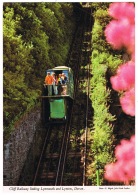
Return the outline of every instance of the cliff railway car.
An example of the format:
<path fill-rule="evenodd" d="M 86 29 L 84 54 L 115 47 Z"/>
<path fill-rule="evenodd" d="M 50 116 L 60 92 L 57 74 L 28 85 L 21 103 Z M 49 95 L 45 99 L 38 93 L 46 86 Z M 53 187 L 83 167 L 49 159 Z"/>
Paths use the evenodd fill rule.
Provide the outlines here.
<path fill-rule="evenodd" d="M 66 122 L 68 118 L 69 110 L 71 107 L 74 97 L 74 86 L 73 73 L 71 68 L 66 66 L 58 66 L 52 69 L 48 69 L 46 72 L 45 81 L 43 87 L 42 94 L 41 99 L 42 97 L 42 110 L 41 114 L 42 122 L 43 124 L 56 123 L 61 123 Z"/>

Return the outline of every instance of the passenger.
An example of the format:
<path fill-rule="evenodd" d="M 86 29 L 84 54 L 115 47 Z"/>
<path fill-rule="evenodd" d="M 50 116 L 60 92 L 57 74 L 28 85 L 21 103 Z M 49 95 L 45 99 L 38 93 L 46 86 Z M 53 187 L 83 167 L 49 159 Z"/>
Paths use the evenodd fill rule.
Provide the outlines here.
<path fill-rule="evenodd" d="M 64 73 L 61 74 L 62 84 L 64 84 Z"/>
<path fill-rule="evenodd" d="M 66 75 L 64 73 L 64 78 L 66 84 L 68 81 L 68 79 Z"/>
<path fill-rule="evenodd" d="M 52 90 L 53 78 L 50 74 L 50 72 L 47 72 L 47 76 L 45 78 L 45 84 L 47 85 L 48 89 L 48 96 L 51 96 L 52 94 Z"/>
<path fill-rule="evenodd" d="M 67 77 L 63 72 L 61 77 L 62 79 L 62 84 L 66 84 L 67 82 Z"/>
<path fill-rule="evenodd" d="M 58 84 L 62 84 L 62 76 L 61 78 L 62 74 L 59 74 L 58 80 Z"/>
<path fill-rule="evenodd" d="M 61 95 L 67 95 L 67 85 L 63 85 L 62 88 Z"/>
<path fill-rule="evenodd" d="M 62 90 L 63 92 L 62 85 L 62 77 L 61 79 L 62 74 L 59 74 L 58 77 L 57 82 L 58 80 L 58 95 L 61 95 Z"/>
<path fill-rule="evenodd" d="M 58 85 L 58 75 L 55 76 L 56 81 L 56 85 Z"/>
<path fill-rule="evenodd" d="M 66 84 L 67 82 L 67 78 L 65 74 L 63 72 L 61 77 L 62 79 L 62 85 L 63 83 L 61 95 L 66 95 L 67 93 L 67 88 Z"/>
<path fill-rule="evenodd" d="M 52 75 L 53 79 L 53 83 L 51 84 L 53 84 L 54 94 L 57 95 L 58 93 L 56 84 L 57 84 L 55 73 L 53 71 Z"/>

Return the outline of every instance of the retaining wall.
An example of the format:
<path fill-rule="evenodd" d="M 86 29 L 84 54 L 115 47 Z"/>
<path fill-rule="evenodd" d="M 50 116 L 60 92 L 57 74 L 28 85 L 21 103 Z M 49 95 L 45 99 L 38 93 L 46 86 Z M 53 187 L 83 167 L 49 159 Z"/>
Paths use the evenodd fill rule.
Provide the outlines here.
<path fill-rule="evenodd" d="M 37 127 L 37 125 L 40 121 L 40 108 L 37 108 L 26 115 L 26 116 L 17 126 L 14 130 L 9 139 L 5 144 L 4 142 L 3 151 L 3 185 L 6 186 L 16 186 L 18 182 L 19 178 L 27 156 L 29 150 Z"/>

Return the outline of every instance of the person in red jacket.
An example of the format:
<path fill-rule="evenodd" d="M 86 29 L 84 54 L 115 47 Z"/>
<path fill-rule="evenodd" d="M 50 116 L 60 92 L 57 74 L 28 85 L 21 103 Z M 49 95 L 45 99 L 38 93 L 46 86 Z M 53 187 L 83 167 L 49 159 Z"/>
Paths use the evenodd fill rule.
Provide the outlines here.
<path fill-rule="evenodd" d="M 52 94 L 52 90 L 53 78 L 50 74 L 50 72 L 47 72 L 47 76 L 45 78 L 45 84 L 47 85 L 48 89 L 48 96 L 51 96 Z"/>

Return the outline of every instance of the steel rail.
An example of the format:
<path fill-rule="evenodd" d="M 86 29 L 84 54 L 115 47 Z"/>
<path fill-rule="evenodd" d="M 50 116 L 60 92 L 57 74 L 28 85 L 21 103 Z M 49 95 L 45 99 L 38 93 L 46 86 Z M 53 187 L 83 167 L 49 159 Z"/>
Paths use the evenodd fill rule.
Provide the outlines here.
<path fill-rule="evenodd" d="M 53 138 L 54 142 L 52 145 L 52 150 L 50 150 L 51 154 L 50 152 L 50 157 L 48 162 L 47 171 L 46 169 L 47 172 L 45 180 L 45 184 L 47 180 L 48 171 L 49 173 L 50 171 L 49 172 L 50 166 L 52 162 L 52 157 L 54 152 L 55 146 L 56 140 L 57 142 L 56 138 L 58 137 L 59 131 L 56 131 L 56 134 L 54 136 L 54 140 Z"/>
<path fill-rule="evenodd" d="M 88 125 L 88 115 L 89 101 L 89 92 L 90 88 L 89 90 L 90 82 L 90 62 L 89 62 L 87 70 L 87 86 L 86 84 L 87 88 L 87 89 L 86 93 L 87 95 L 86 102 L 86 116 L 85 121 L 86 119 L 85 135 L 85 140 L 84 155 L 84 161 L 83 168 L 84 166 L 83 173 L 83 186 L 85 186 L 86 182 L 86 162 L 87 148 L 87 139 Z"/>
<path fill-rule="evenodd" d="M 70 115 L 70 119 L 67 125 L 66 130 L 64 135 L 64 139 L 62 145 L 60 156 L 58 167 L 56 178 L 55 185 L 56 187 L 56 185 L 60 185 L 61 187 L 62 183 L 63 177 L 65 165 L 66 158 L 68 146 L 71 130 L 71 124 L 73 112 L 73 105 L 72 107 L 71 113 Z M 82 43 L 82 26 L 80 31 L 80 28 L 78 28 L 78 33 L 77 31 L 76 34 L 78 40 L 75 40 L 78 41 L 79 39 L 79 42 L 81 46 L 80 48 L 79 46 L 78 61 L 78 65 L 76 70 L 74 74 L 75 76 L 74 87 L 75 85 L 74 90 L 74 98 L 75 100 L 75 95 L 77 90 L 78 82 L 78 77 L 80 62 L 81 51 Z M 81 31 L 81 38 L 77 36 L 77 33 L 80 34 Z M 78 44 L 76 44 L 77 46 L 78 48 Z M 74 106 L 74 102 L 73 100 L 73 104 Z M 81 44 L 80 42 L 81 39 Z"/>
<path fill-rule="evenodd" d="M 83 185 L 85 185 L 85 175 L 86 169 L 85 171 L 86 167 L 86 155 L 87 149 L 86 151 L 87 143 L 87 131 L 88 115 L 88 108 L 89 104 L 88 106 L 89 96 L 89 88 L 87 87 L 87 103 L 86 118 L 86 123 L 85 138 L 85 146 L 84 157 L 85 155 L 84 164 L 83 179 Z M 75 79 L 76 77 L 75 84 L 75 91 L 74 95 L 76 95 L 77 90 L 78 86 L 78 80 L 79 80 L 78 78 L 81 58 L 79 58 L 79 66 L 77 66 L 76 74 Z M 60 186 L 61 185 L 62 185 L 63 176 L 64 172 L 64 168 L 65 164 L 66 156 L 64 156 L 64 160 L 63 167 L 61 174 Z M 82 49 L 81 51 L 83 37 L 84 35 L 84 27 L 81 35 L 81 44 L 79 57 L 80 56 L 82 55 Z M 88 80 L 87 78 L 88 81 L 87 84 L 88 87 L 89 85 L 89 74 L 87 76 Z M 65 150 L 67 151 L 68 143 L 69 142 L 67 142 Z M 70 134 L 70 129 L 68 132 L 69 136 Z M 89 69 L 89 67 L 87 72 L 89 73 Z M 86 19 L 85 17 L 85 21 L 86 23 Z M 71 114 L 71 118 L 72 120 L 72 116 Z M 71 125 L 71 121 L 70 119 L 70 123 Z M 75 100 L 75 97 L 74 98 Z M 71 130 L 71 127 L 70 128 Z"/>
<path fill-rule="evenodd" d="M 71 128 L 71 124 L 73 112 L 73 105 L 72 107 L 71 114 L 69 124 L 67 135 L 67 138 L 65 148 L 65 153 L 63 159 L 63 164 L 61 172 L 61 177 L 59 185 L 61 186 L 62 184 L 64 171 L 66 158 L 68 147 L 69 140 L 70 138 Z"/>
<path fill-rule="evenodd" d="M 61 151 L 59 157 L 58 166 L 56 176 L 55 183 L 56 187 L 58 185 L 62 185 L 62 183 L 64 172 L 65 165 L 67 152 L 71 129 L 71 124 L 73 113 L 72 115 L 73 110 L 73 106 L 72 107 L 71 113 L 70 118 L 70 119 L 66 124 L 64 132 L 63 139 L 61 146 Z M 75 60 L 77 61 L 77 65 L 74 76 L 75 76 L 75 80 L 74 99 L 76 94 L 78 85 L 78 75 L 80 67 L 80 58 L 82 54 L 82 44 L 84 33 L 84 28 L 82 27 L 78 27 L 78 32 L 76 32 L 76 36 L 77 36 L 75 39 L 75 43 L 73 45 L 74 47 L 77 46 L 78 48 L 72 48 L 72 52 L 77 50 L 78 51 L 79 51 L 77 55 L 78 58 L 77 59 L 75 55 Z M 39 170 L 39 169 L 43 155 L 45 149 L 46 141 L 46 137 L 45 140 L 41 155 L 39 161 L 36 172 L 33 184 L 34 186 L 35 184 Z M 73 54 L 70 54 L 70 59 L 71 57 L 71 55 Z M 73 102 L 73 104 L 74 106 L 74 103 L 75 99 Z"/>
<path fill-rule="evenodd" d="M 76 77 L 75 84 L 74 96 L 74 100 L 75 100 L 75 96 L 77 92 L 78 87 L 78 83 L 79 79 L 78 80 L 79 76 L 79 72 L 81 59 L 80 57 L 82 54 L 81 47 L 82 49 L 82 41 L 84 33 L 84 28 L 82 27 L 80 27 L 81 35 L 80 34 L 81 38 L 81 41 L 79 49 L 79 56 L 78 54 L 79 58 L 78 65 L 76 70 L 75 79 Z M 62 185 L 64 170 L 65 166 L 65 162 L 67 153 L 68 144 L 70 136 L 71 130 L 71 126 L 74 110 L 72 105 L 71 117 L 70 120 L 68 135 L 68 138 L 66 146 L 66 155 L 64 156 L 64 160 L 63 167 L 61 175 L 60 185 Z M 72 103 L 74 104 L 75 101 Z"/>
<path fill-rule="evenodd" d="M 42 160 L 43 155 L 45 150 L 46 144 L 47 141 L 49 136 L 50 136 L 49 133 L 51 133 L 50 128 L 51 130 L 51 126 L 49 126 L 49 127 L 46 134 L 43 146 L 41 154 L 39 160 L 36 171 L 33 182 L 32 186 L 33 185 L 34 186 L 35 185 L 38 174 L 40 165 Z"/>
<path fill-rule="evenodd" d="M 79 62 L 79 64 L 81 64 L 81 60 L 83 59 L 81 59 L 83 54 L 82 53 L 82 47 L 84 40 L 84 36 L 85 28 L 83 28 L 82 36 L 81 41 L 81 49 L 80 47 L 81 50 Z M 78 87 L 79 77 L 77 73 L 77 79 L 76 78 L 77 82 L 76 80 L 77 85 L 76 86 L 76 91 Z M 84 162 L 84 166 L 83 177 L 85 174 L 85 160 Z M 86 15 L 85 13 L 84 23 L 86 23 Z M 85 183 L 84 176 L 83 179 L 82 183 Z M 88 111 L 88 102 L 86 105 Z M 86 119 L 85 120 L 87 121 L 87 113 L 86 115 Z M 75 160 L 74 158 L 74 163 L 73 163 L 75 166 Z M 86 123 L 86 128 L 87 126 L 87 122 Z M 79 71 L 77 71 L 78 74 Z M 86 129 L 85 132 L 87 132 Z M 76 92 L 75 95 L 77 94 Z M 86 113 L 88 112 L 87 110 Z M 72 175 L 73 177 L 73 172 Z M 86 138 L 85 139 L 86 141 Z M 86 146 L 86 143 L 85 144 Z"/>

